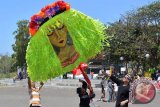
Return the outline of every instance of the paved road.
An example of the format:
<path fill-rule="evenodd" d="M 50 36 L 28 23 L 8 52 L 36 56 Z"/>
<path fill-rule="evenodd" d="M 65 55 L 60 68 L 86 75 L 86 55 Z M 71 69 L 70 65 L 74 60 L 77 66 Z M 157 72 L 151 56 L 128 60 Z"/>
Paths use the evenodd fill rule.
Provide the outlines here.
<path fill-rule="evenodd" d="M 79 99 L 77 94 L 75 88 L 55 87 L 44 87 L 41 91 L 41 95 L 42 103 L 43 107 L 78 107 Z M 0 90 L 0 107 L 28 107 L 29 100 L 29 96 L 26 87 L 1 87 Z M 143 104 L 130 104 L 129 107 L 159 107 L 160 103 L 160 92 L 158 92 L 154 101 L 150 103 L 145 105 Z M 95 104 L 100 106 L 101 107 L 114 107 L 114 103 L 99 102 L 95 102 Z M 100 90 L 97 90 L 96 88 L 96 98 L 94 99 L 98 99 L 100 96 Z M 96 107 L 93 105 L 91 105 L 91 107 Z"/>

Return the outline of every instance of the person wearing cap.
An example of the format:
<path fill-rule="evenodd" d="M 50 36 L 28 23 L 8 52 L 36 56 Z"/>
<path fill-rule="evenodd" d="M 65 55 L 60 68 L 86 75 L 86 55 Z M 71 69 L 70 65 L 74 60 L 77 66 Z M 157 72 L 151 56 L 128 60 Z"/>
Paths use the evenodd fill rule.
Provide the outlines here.
<path fill-rule="evenodd" d="M 118 88 L 118 90 L 116 102 L 116 106 L 114 107 L 128 107 L 129 97 L 130 87 L 130 83 L 132 80 L 131 76 L 128 74 L 124 76 L 122 80 L 121 80 L 114 76 L 110 74 L 105 74 L 107 78 L 109 76 L 111 80 L 117 84 Z"/>
<path fill-rule="evenodd" d="M 92 87 L 89 87 L 87 83 L 83 80 L 79 79 L 79 83 L 80 81 L 82 83 L 82 87 L 78 87 L 77 90 L 77 94 L 79 95 L 80 101 L 79 107 L 90 107 L 90 100 L 95 97 L 95 93 L 93 91 Z M 88 95 L 87 91 L 87 88 L 89 88 L 90 92 Z"/>

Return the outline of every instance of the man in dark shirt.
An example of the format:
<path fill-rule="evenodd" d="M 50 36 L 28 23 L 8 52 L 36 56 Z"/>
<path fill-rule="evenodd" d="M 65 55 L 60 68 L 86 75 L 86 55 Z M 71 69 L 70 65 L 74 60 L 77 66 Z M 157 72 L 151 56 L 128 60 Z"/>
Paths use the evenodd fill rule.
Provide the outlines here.
<path fill-rule="evenodd" d="M 122 80 L 121 80 L 110 74 L 106 74 L 106 76 L 109 76 L 111 80 L 117 84 L 118 86 L 118 92 L 117 96 L 116 105 L 115 107 L 128 107 L 129 97 L 130 87 L 129 83 L 132 79 L 130 75 L 128 75 L 128 74 L 124 76 Z"/>
<path fill-rule="evenodd" d="M 95 95 L 91 87 L 88 87 L 87 83 L 84 81 L 80 79 L 79 81 L 82 82 L 82 87 L 77 88 L 77 94 L 78 94 L 80 98 L 80 102 L 79 107 L 90 107 L 89 103 L 90 105 L 90 100 L 95 97 Z M 88 95 L 87 91 L 87 88 L 89 88 L 90 92 Z"/>

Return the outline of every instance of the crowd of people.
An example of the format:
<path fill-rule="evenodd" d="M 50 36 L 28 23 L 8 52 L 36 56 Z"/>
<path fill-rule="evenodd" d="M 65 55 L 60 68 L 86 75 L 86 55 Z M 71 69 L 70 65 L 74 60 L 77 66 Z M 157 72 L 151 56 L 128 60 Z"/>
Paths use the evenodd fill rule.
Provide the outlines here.
<path fill-rule="evenodd" d="M 149 82 L 142 81 L 142 82 L 139 81 L 140 84 L 147 84 L 147 89 L 142 89 L 138 84 L 135 88 L 136 91 L 131 90 L 130 87 L 130 86 L 134 84 L 133 81 L 136 80 L 141 80 L 143 78 L 147 78 L 143 76 L 138 74 L 127 74 L 123 76 L 125 77 L 117 78 L 117 77 L 114 71 L 110 71 L 112 75 L 111 75 L 105 72 L 107 71 L 101 70 L 100 74 L 101 78 L 101 84 L 100 82 L 101 88 L 101 96 L 100 101 L 109 102 L 116 102 L 116 107 L 128 107 L 128 102 L 134 99 L 130 99 L 129 96 L 130 92 L 133 91 L 136 98 L 141 101 L 141 102 L 147 102 L 151 101 L 154 96 L 155 92 L 154 91 L 155 89 L 154 82 L 158 83 L 158 84 L 160 88 L 160 70 L 154 73 L 154 77 L 153 74 L 152 74 L 149 80 Z M 145 92 L 147 94 L 144 94 L 144 90 Z M 138 95 L 140 99 L 137 98 Z M 143 86 L 146 88 L 146 85 Z M 152 96 L 149 94 L 152 93 Z M 150 95 L 150 99 L 149 97 Z M 147 90 L 149 91 L 146 91 Z M 142 100 L 143 98 L 143 101 Z"/>
<path fill-rule="evenodd" d="M 110 102 L 115 102 L 115 107 L 128 107 L 128 103 L 130 102 L 130 97 L 129 99 L 130 93 L 130 87 L 132 82 L 135 78 L 128 74 L 124 75 L 124 77 L 123 78 L 119 78 L 115 76 L 116 75 L 110 73 L 102 72 L 102 79 L 100 83 L 101 87 L 101 98 L 97 101 Z M 90 104 L 95 96 L 96 96 L 94 92 L 92 87 L 88 85 L 86 81 L 81 79 L 78 81 L 82 83 L 82 86 L 77 88 L 76 92 L 78 95 L 80 100 L 79 105 L 79 107 L 90 107 Z M 40 87 L 36 87 L 34 82 L 31 81 L 29 77 L 28 79 L 28 86 L 30 98 L 30 107 L 40 107 L 41 105 L 40 100 L 40 96 L 39 92 L 42 87 L 44 83 L 42 82 L 40 82 Z M 138 92 L 136 93 L 141 94 L 141 91 L 139 90 L 136 91 Z M 138 88 L 142 85 L 139 86 L 135 88 Z M 35 99 L 36 97 L 36 101 L 34 101 Z M 143 97 L 142 94 L 141 96 Z"/>
<path fill-rule="evenodd" d="M 129 98 L 130 88 L 131 83 L 136 79 L 139 79 L 143 76 L 136 74 L 134 76 L 130 74 L 127 74 L 123 76 L 125 77 L 118 78 L 114 72 L 115 71 L 107 72 L 105 70 L 101 70 L 100 75 L 101 80 L 100 84 L 101 88 L 101 96 L 99 100 L 96 101 L 111 102 L 115 102 L 116 104 L 116 106 L 114 107 L 128 107 L 128 104 L 130 100 Z M 80 99 L 79 107 L 90 107 L 90 103 L 95 96 L 96 96 L 92 88 L 93 87 L 88 86 L 87 82 L 84 80 L 79 79 L 81 80 L 78 81 L 82 83 L 82 86 L 77 88 L 77 93 Z M 39 91 L 40 91 L 44 83 L 42 82 L 40 82 L 40 87 L 36 87 L 34 82 L 30 80 L 29 76 L 28 79 L 28 86 L 30 98 L 30 107 L 39 107 L 41 106 L 40 97 Z M 21 68 L 17 67 L 17 77 L 14 79 L 20 79 L 20 80 L 25 78 L 26 79 L 27 77 L 26 73 L 26 69 L 25 67 Z M 160 83 L 160 76 L 160 71 L 157 71 L 156 74 L 152 75 L 152 80 L 154 80 Z M 136 92 L 140 95 L 141 93 L 140 89 Z M 136 87 L 143 87 L 140 85 Z M 159 83 L 159 88 L 160 86 L 160 84 Z M 36 100 L 36 101 L 33 100 L 37 99 Z M 88 92 L 86 91 L 89 90 Z M 141 96 L 143 97 L 142 94 Z M 138 96 L 137 98 L 139 98 Z"/>

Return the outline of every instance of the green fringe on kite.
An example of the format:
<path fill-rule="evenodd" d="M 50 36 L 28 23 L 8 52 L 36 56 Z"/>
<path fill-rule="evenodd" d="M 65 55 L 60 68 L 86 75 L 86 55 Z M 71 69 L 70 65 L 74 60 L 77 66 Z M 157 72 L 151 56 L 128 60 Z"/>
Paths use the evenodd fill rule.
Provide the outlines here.
<path fill-rule="evenodd" d="M 76 67 L 82 62 L 87 62 L 89 58 L 93 58 L 99 53 L 103 50 L 103 46 L 105 41 L 107 38 L 105 31 L 105 25 L 100 22 L 76 10 L 71 9 L 69 10 L 64 12 L 56 16 L 49 20 L 41 26 L 37 32 L 31 39 L 28 45 L 27 50 L 26 58 L 28 67 L 28 74 L 33 81 L 46 81 L 49 79 L 54 78 L 72 70 Z M 47 35 L 49 31 L 48 26 L 55 23 L 58 20 L 64 23 L 67 27 L 69 33 L 73 41 L 73 44 L 76 50 L 76 51 L 80 53 L 80 57 L 77 59 L 75 63 L 63 68 L 62 67 L 60 61 L 55 52 L 51 44 Z"/>

